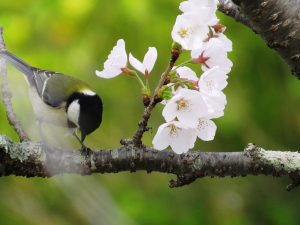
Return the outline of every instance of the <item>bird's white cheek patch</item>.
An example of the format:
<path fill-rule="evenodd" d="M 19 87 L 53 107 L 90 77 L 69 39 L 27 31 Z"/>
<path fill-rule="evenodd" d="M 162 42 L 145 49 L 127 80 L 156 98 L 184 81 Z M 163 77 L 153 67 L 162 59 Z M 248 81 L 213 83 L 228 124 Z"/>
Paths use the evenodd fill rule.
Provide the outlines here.
<path fill-rule="evenodd" d="M 72 122 L 78 127 L 79 127 L 78 120 L 79 122 L 80 106 L 78 102 L 80 100 L 76 99 L 78 100 L 75 100 L 69 105 L 67 113 L 68 115 L 68 119 Z"/>

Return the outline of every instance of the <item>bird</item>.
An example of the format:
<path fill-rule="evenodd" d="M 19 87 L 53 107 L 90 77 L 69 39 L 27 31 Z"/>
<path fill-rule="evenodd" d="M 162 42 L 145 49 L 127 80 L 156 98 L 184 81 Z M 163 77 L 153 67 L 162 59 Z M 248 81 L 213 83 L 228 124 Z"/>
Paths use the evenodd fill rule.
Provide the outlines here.
<path fill-rule="evenodd" d="M 102 121 L 103 104 L 101 99 L 98 94 L 96 94 L 88 84 L 81 80 L 61 73 L 48 70 L 40 69 L 33 67 L 15 55 L 5 50 L 0 50 L 0 56 L 2 57 L 22 73 L 29 86 L 29 96 L 33 109 L 41 138 L 42 149 L 47 147 L 42 131 L 41 126 L 42 123 L 46 123 L 66 128 L 68 132 L 76 138 L 81 145 L 81 154 L 86 153 L 88 156 L 92 151 L 83 144 L 83 143 L 87 135 L 95 131 L 100 125 Z M 81 133 L 81 140 L 77 135 L 77 129 L 79 129 Z"/>

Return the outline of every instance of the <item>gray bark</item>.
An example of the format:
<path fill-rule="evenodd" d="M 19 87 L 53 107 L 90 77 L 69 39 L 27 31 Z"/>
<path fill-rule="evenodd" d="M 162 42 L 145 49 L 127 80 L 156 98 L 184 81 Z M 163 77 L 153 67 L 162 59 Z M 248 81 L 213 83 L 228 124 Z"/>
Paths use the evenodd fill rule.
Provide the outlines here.
<path fill-rule="evenodd" d="M 0 176 L 6 176 L 13 175 L 31 177 L 37 176 L 42 177 L 51 177 L 55 175 L 66 173 L 73 173 L 83 175 L 90 175 L 94 173 L 115 173 L 127 171 L 134 172 L 143 170 L 149 173 L 154 172 L 169 173 L 177 175 L 177 180 L 172 180 L 168 183 L 171 188 L 176 187 L 180 187 L 193 182 L 198 178 L 209 177 L 222 177 L 229 176 L 231 177 L 253 175 L 271 175 L 275 177 L 288 176 L 293 180 L 293 183 L 287 186 L 287 191 L 299 185 L 300 173 L 300 154 L 296 152 L 267 151 L 251 143 L 247 145 L 244 151 L 236 152 L 202 152 L 194 151 L 182 154 L 177 154 L 171 150 L 166 150 L 158 151 L 153 148 L 145 146 L 136 147 L 132 144 L 121 141 L 124 147 L 117 149 L 95 150 L 90 156 L 82 155 L 79 151 L 50 147 L 46 151 L 42 151 L 39 143 L 29 142 L 15 143 L 5 136 L 0 136 Z"/>
<path fill-rule="evenodd" d="M 269 48 L 274 49 L 276 52 L 290 68 L 293 75 L 300 79 L 300 52 L 299 48 L 300 34 L 300 4 L 299 0 L 231 0 L 220 0 L 221 5 L 219 9 L 221 11 L 227 15 L 232 17 L 237 21 L 245 25 L 261 36 Z"/>

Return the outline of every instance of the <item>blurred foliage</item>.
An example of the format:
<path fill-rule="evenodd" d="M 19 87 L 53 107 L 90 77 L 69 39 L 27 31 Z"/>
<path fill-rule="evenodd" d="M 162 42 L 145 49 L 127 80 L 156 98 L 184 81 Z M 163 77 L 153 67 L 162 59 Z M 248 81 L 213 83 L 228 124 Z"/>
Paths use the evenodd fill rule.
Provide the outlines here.
<path fill-rule="evenodd" d="M 50 179 L 37 178 L 7 177 L 0 178 L 0 224 L 170 224 L 242 224 L 246 225 L 259 224 L 300 224 L 299 209 L 300 188 L 289 193 L 285 191 L 285 186 L 290 182 L 288 178 L 257 177 L 213 179 L 207 178 L 199 180 L 188 186 L 176 189 L 170 189 L 167 184 L 172 175 L 155 173 L 138 172 L 133 174 L 128 173 L 97 175 L 86 177 L 71 175 L 58 176 Z M 132 52 L 136 58 L 142 59 L 149 46 L 155 46 L 158 51 L 158 60 L 150 76 L 150 84 L 153 91 L 160 76 L 166 67 L 170 57 L 171 31 L 178 13 L 179 0 L 154 0 L 150 1 L 114 0 L 108 1 L 86 0 L 11 0 L 0 2 L 0 25 L 4 27 L 4 36 L 7 49 L 35 67 L 57 71 L 79 78 L 89 83 L 101 97 L 104 103 L 104 119 L 100 128 L 86 139 L 86 144 L 93 149 L 112 148 L 120 148 L 119 139 L 133 136 L 143 111 L 139 85 L 135 79 L 125 75 L 110 80 L 100 79 L 95 74 L 95 70 L 103 70 L 103 64 L 112 48 L 121 37 L 125 40 L 127 53 Z M 228 27 L 225 33 L 233 42 L 233 51 L 228 55 L 234 64 L 225 93 L 228 101 L 224 117 L 215 120 L 218 127 L 215 140 L 210 142 L 205 142 L 198 140 L 194 150 L 207 151 L 242 151 L 247 142 L 253 142 L 266 149 L 298 151 L 300 124 L 299 110 L 300 83 L 274 51 L 269 49 L 261 38 L 245 27 L 218 12 L 222 24 Z M 8 70 L 13 99 L 13 106 L 26 131 L 33 140 L 38 142 L 39 138 L 32 109 L 27 95 L 28 87 L 22 75 L 9 65 Z M 59 128 L 43 125 L 49 131 L 48 138 L 55 145 L 75 149 L 79 148 L 78 143 L 70 137 L 63 135 L 65 131 Z M 158 126 L 164 121 L 161 115 L 162 106 L 158 106 L 154 111 L 149 124 L 155 131 L 146 133 L 143 140 L 145 144 L 150 145 Z M 15 141 L 19 140 L 6 119 L 4 106 L 0 103 L 0 132 L 11 137 Z M 189 57 L 189 53 L 184 53 L 178 62 L 183 61 Z"/>

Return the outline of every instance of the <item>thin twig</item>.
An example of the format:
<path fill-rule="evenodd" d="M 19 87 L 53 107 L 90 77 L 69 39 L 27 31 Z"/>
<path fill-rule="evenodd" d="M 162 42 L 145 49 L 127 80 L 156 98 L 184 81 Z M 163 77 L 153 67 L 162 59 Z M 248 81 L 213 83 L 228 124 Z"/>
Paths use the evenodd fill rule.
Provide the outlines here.
<path fill-rule="evenodd" d="M 30 140 L 24 130 L 22 129 L 20 121 L 16 118 L 16 115 L 13 110 L 11 100 L 12 95 L 9 89 L 8 82 L 7 73 L 6 62 L 4 58 L 0 58 L 0 71 L 2 78 L 2 82 L 1 87 L 3 98 L 3 102 L 5 106 L 6 110 L 7 117 L 10 125 L 12 125 L 19 136 L 21 142 L 26 141 L 30 141 Z M 3 27 L 0 26 L 0 51 L 6 50 L 6 47 L 4 43 L 3 36 Z"/>
<path fill-rule="evenodd" d="M 141 140 L 144 132 L 148 130 L 147 127 L 148 121 L 151 115 L 151 113 L 155 106 L 160 101 L 157 94 L 160 89 L 164 84 L 170 71 L 171 71 L 175 63 L 179 57 L 181 53 L 181 52 L 176 49 L 172 49 L 171 53 L 172 55 L 171 59 L 166 70 L 162 75 L 159 82 L 157 87 L 148 107 L 146 107 L 143 115 L 139 123 L 138 124 L 138 128 L 136 132 L 133 137 L 133 141 L 134 145 L 139 147 L 143 144 Z"/>

